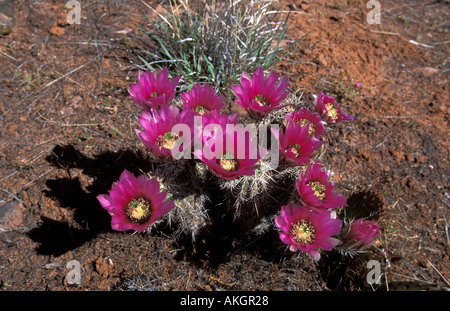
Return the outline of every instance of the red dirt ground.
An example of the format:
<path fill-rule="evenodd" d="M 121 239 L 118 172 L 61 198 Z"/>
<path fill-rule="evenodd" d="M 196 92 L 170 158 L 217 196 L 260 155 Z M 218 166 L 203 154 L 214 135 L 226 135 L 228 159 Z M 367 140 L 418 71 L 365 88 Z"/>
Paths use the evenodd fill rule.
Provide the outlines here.
<path fill-rule="evenodd" d="M 371 25 L 366 22 L 367 9 L 365 0 L 333 1 L 281 1 L 281 5 L 292 10 L 286 36 L 290 41 L 309 33 L 298 45 L 299 51 L 282 60 L 275 68 L 283 75 L 290 75 L 290 91 L 297 94 L 323 92 L 336 96 L 356 121 L 337 125 L 328 137 L 329 147 L 323 163 L 333 170 L 337 191 L 345 195 L 352 204 L 361 205 L 364 194 L 383 203 L 382 237 L 367 255 L 351 260 L 330 252 L 317 264 L 304 254 L 294 255 L 281 248 L 275 231 L 258 240 L 248 241 L 245 236 L 231 235 L 226 225 L 219 228 L 221 236 L 201 239 L 194 245 L 175 237 L 163 223 L 149 234 L 114 233 L 109 226 L 110 216 L 99 206 L 96 196 L 107 191 L 125 168 L 135 173 L 148 171 L 147 151 L 134 135 L 139 109 L 126 91 L 135 80 L 141 62 L 137 56 L 150 42 L 135 25 L 148 23 L 149 9 L 140 1 L 96 1 L 82 2 L 82 19 L 80 25 L 69 25 L 66 21 L 67 10 L 61 1 L 14 1 L 14 24 L 10 32 L 0 38 L 1 79 L 0 196 L 1 204 L 13 200 L 22 202 L 23 206 L 12 227 L 0 231 L 0 288 L 5 291 L 58 290 L 359 290 L 371 289 L 365 281 L 364 263 L 372 258 L 381 261 L 384 275 L 383 283 L 376 289 L 442 289 L 449 288 L 449 128 L 449 1 L 381 1 L 381 25 Z M 82 266 L 81 285 L 68 285 L 66 264 L 74 258 Z"/>

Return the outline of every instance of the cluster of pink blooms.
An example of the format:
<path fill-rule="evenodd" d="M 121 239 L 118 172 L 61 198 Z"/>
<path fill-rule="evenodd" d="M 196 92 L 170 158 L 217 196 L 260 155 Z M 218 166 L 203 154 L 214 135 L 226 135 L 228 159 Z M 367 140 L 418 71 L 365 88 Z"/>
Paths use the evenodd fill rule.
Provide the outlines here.
<path fill-rule="evenodd" d="M 289 246 L 290 250 L 295 251 L 300 250 L 308 253 L 316 260 L 320 259 L 320 249 L 328 251 L 339 245 L 349 250 L 361 251 L 372 245 L 381 234 L 379 226 L 371 221 L 362 219 L 350 222 L 342 229 L 342 220 L 338 219 L 334 210 L 340 207 L 347 206 L 346 199 L 342 195 L 334 194 L 334 184 L 329 181 L 330 171 L 323 171 L 323 166 L 318 162 L 312 164 L 298 177 L 296 185 L 298 197 L 298 202 L 281 207 L 281 214 L 275 218 L 275 224 L 280 230 L 280 239 Z"/>
<path fill-rule="evenodd" d="M 282 206 L 280 214 L 275 220 L 275 225 L 280 231 L 280 238 L 293 251 L 301 250 L 308 253 L 317 261 L 320 257 L 319 249 L 330 250 L 337 245 L 341 244 L 353 249 L 362 250 L 371 245 L 379 236 L 379 226 L 369 221 L 357 220 L 343 227 L 342 220 L 336 218 L 336 209 L 347 205 L 346 200 L 343 196 L 334 193 L 334 184 L 329 181 L 330 172 L 325 170 L 319 162 L 311 163 L 324 142 L 325 126 L 345 120 L 354 120 L 351 116 L 343 113 L 340 105 L 334 98 L 320 93 L 315 100 L 315 110 L 311 111 L 305 108 L 287 114 L 284 121 L 284 129 L 277 135 L 280 157 L 287 165 L 308 167 L 297 179 L 298 203 Z M 195 133 L 194 116 L 202 116 L 202 128 L 214 124 L 214 131 L 203 131 L 200 141 L 209 148 L 195 149 L 193 145 L 195 141 L 194 134 L 189 137 L 190 141 L 180 146 L 189 150 L 178 150 L 182 152 L 190 152 L 198 159 L 207 165 L 210 171 L 217 176 L 224 179 L 234 179 L 246 175 L 254 175 L 261 158 L 250 158 L 248 144 L 240 141 L 235 131 L 231 134 L 226 131 L 226 124 L 238 124 L 238 117 L 237 113 L 229 114 L 221 111 L 225 106 L 223 96 L 218 96 L 210 85 L 195 84 L 190 90 L 180 94 L 183 104 L 181 108 L 174 104 L 175 90 L 181 77 L 169 78 L 169 71 L 165 68 L 161 70 L 140 72 L 136 84 L 132 84 L 129 93 L 137 104 L 143 109 L 139 120 L 142 130 L 136 130 L 137 138 L 161 161 L 172 160 L 173 148 L 181 148 L 176 142 L 180 137 L 180 133 L 172 130 L 176 124 L 184 124 L 188 126 L 190 133 Z M 112 215 L 112 228 L 116 230 L 134 230 L 141 233 L 175 206 L 171 200 L 165 200 L 167 193 L 160 191 L 160 184 L 155 178 L 151 179 L 144 175 L 137 177 L 125 170 L 109 192 L 98 196 L 100 203 Z M 259 120 L 272 111 L 287 106 L 284 102 L 288 94 L 288 77 L 280 77 L 275 71 L 266 77 L 261 67 L 256 70 L 252 76 L 245 72 L 241 74 L 240 84 L 232 87 L 237 97 L 236 103 L 245 109 L 253 119 Z M 218 142 L 209 138 L 213 135 L 223 135 L 223 146 L 208 145 Z M 204 149 L 214 152 L 218 149 L 224 152 L 221 157 L 205 154 Z M 233 142 L 231 150 L 228 141 Z"/>

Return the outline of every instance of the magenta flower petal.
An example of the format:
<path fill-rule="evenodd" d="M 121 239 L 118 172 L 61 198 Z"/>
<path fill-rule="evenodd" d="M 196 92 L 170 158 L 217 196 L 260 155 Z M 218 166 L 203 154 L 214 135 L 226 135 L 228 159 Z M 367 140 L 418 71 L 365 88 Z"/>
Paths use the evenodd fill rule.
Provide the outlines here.
<path fill-rule="evenodd" d="M 158 110 L 152 108 L 149 113 L 147 110 L 142 112 L 139 122 L 144 131 L 135 130 L 138 137 L 143 144 L 148 148 L 149 148 L 153 155 L 161 159 L 166 159 L 172 156 L 172 149 L 176 147 L 175 142 L 180 138 L 179 133 L 172 132 L 175 125 L 184 124 L 188 126 L 189 131 L 186 135 L 190 141 L 185 143 L 192 145 L 194 130 L 193 114 L 188 111 L 184 111 L 180 112 L 176 106 L 172 105 L 170 106 L 164 105 Z M 183 150 L 180 152 L 190 152 L 190 150 Z"/>
<path fill-rule="evenodd" d="M 320 260 L 320 249 L 329 251 L 341 242 L 332 236 L 340 232 L 342 224 L 341 220 L 336 218 L 329 211 L 325 210 L 318 211 L 306 206 L 289 205 L 281 207 L 280 215 L 276 217 L 275 224 L 280 231 L 280 238 L 282 242 L 288 245 L 291 251 L 295 251 L 300 250 L 310 254 L 316 260 Z"/>
<path fill-rule="evenodd" d="M 229 116 L 224 113 L 219 113 L 215 110 L 203 117 L 203 126 L 214 125 L 215 127 L 212 135 L 205 130 L 202 133 L 201 141 L 203 142 L 203 147 L 194 151 L 195 156 L 207 165 L 212 173 L 219 177 L 226 179 L 234 179 L 246 175 L 253 175 L 258 165 L 260 159 L 259 152 L 252 158 L 249 148 L 248 141 L 241 141 L 242 137 L 235 131 L 227 132 L 227 125 L 232 125 L 234 127 L 237 123 L 237 115 L 235 114 Z M 222 145 L 216 146 L 216 143 L 222 143 Z M 222 151 L 219 155 L 218 147 Z M 214 154 L 209 154 L 211 152 Z"/>
<path fill-rule="evenodd" d="M 159 109 L 160 106 L 168 104 L 174 97 L 174 91 L 180 80 L 181 76 L 173 78 L 169 78 L 169 73 L 167 67 L 162 70 L 157 69 L 153 72 L 148 70 L 144 73 L 140 71 L 137 78 L 138 82 L 136 84 L 132 84 L 128 91 L 136 103 L 144 109 L 149 110 L 152 108 Z"/>
<path fill-rule="evenodd" d="M 288 234 L 281 232 L 280 231 L 279 236 L 282 242 L 288 245 L 294 244 L 293 243 L 292 236 Z M 295 245 L 297 248 L 298 250 L 298 247 L 299 246 Z"/>
<path fill-rule="evenodd" d="M 114 206 L 115 200 L 112 199 L 109 195 L 103 194 L 102 195 L 98 195 L 97 198 L 102 206 L 109 212 L 112 212 L 115 207 Z"/>
<path fill-rule="evenodd" d="M 331 124 L 339 122 L 346 120 L 353 120 L 353 117 L 350 115 L 344 114 L 340 105 L 333 97 L 325 95 L 321 93 L 315 98 L 315 110 L 322 118 L 326 123 Z"/>
<path fill-rule="evenodd" d="M 202 86 L 201 84 L 197 83 L 192 88 L 190 92 L 184 92 L 180 94 L 180 96 L 184 103 L 183 109 L 188 109 L 198 115 L 202 115 L 209 111 L 215 110 L 219 110 L 225 107 L 222 94 L 218 97 L 213 87 L 206 85 Z"/>
<path fill-rule="evenodd" d="M 325 132 L 325 128 L 321 118 L 318 113 L 311 113 L 307 108 L 302 108 L 298 111 L 291 112 L 285 116 L 285 126 L 291 119 L 296 126 L 299 122 L 302 126 L 310 125 L 309 126 L 308 136 L 320 138 L 320 137 L 324 136 Z"/>
<path fill-rule="evenodd" d="M 366 249 L 372 245 L 381 235 L 381 233 L 379 225 L 371 221 L 366 220 L 362 219 L 356 219 L 358 220 L 349 223 L 342 229 L 341 236 L 343 243 L 342 247 L 361 251 Z"/>
<path fill-rule="evenodd" d="M 248 111 L 251 117 L 258 118 L 262 117 L 275 109 L 279 109 L 284 107 L 287 105 L 281 105 L 282 101 L 288 96 L 289 92 L 286 90 L 288 86 L 289 77 L 282 77 L 280 80 L 277 72 L 273 72 L 266 78 L 262 67 L 258 67 L 252 77 L 244 71 L 241 76 L 241 85 L 236 85 L 232 87 L 237 97 L 238 97 L 235 102 Z"/>
<path fill-rule="evenodd" d="M 299 123 L 295 124 L 294 120 L 289 120 L 284 131 L 280 131 L 278 139 L 279 141 L 280 155 L 289 163 L 293 165 L 307 165 L 315 155 L 316 153 L 324 143 L 323 141 L 309 135 L 309 123 L 304 126 Z"/>
<path fill-rule="evenodd" d="M 310 206 L 317 208 L 334 209 L 340 207 L 347 206 L 346 198 L 341 195 L 334 194 L 334 184 L 328 180 L 329 172 L 325 172 L 322 165 L 318 161 L 314 164 L 309 166 L 306 171 L 301 173 L 296 182 L 296 187 L 301 201 Z"/>
<path fill-rule="evenodd" d="M 137 178 L 126 170 L 124 170 L 119 179 L 113 186 L 109 193 L 98 195 L 97 198 L 102 206 L 107 210 L 112 217 L 111 222 L 112 229 L 119 231 L 134 230 L 140 232 L 145 230 L 174 207 L 174 203 L 168 200 L 164 201 L 166 193 L 159 193 L 160 186 L 156 178 L 150 179 L 146 176 L 142 175 Z"/>

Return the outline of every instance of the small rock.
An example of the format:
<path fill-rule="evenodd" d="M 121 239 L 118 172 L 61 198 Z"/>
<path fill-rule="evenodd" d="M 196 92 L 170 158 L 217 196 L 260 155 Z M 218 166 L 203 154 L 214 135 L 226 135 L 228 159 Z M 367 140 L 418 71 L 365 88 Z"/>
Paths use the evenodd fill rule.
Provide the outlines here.
<path fill-rule="evenodd" d="M 9 35 L 12 31 L 13 30 L 9 27 L 5 27 L 0 25 L 0 37 L 3 37 Z"/>
<path fill-rule="evenodd" d="M 77 108 L 79 104 L 83 101 L 82 97 L 79 95 L 77 95 L 72 98 L 70 103 L 71 107 L 76 108 Z"/>
<path fill-rule="evenodd" d="M 327 67 L 328 65 L 328 63 L 325 58 L 323 54 L 320 54 L 318 57 L 318 61 L 322 66 Z"/>
<path fill-rule="evenodd" d="M 22 204 L 15 200 L 13 201 L 8 201 L 0 205 L 0 229 L 7 230 L 17 229 L 22 226 L 23 218 L 23 208 Z"/>
<path fill-rule="evenodd" d="M 14 124 L 10 126 L 8 130 L 10 134 L 14 134 L 17 130 L 18 129 L 18 125 L 16 124 Z"/>
<path fill-rule="evenodd" d="M 131 30 L 133 29 L 128 28 L 124 28 L 126 29 L 123 29 L 115 32 L 118 34 L 122 34 L 125 35 L 133 31 Z"/>
<path fill-rule="evenodd" d="M 13 5 L 14 1 L 12 0 L 0 0 L 0 38 L 4 36 L 8 35 L 12 32 L 12 28 L 14 24 L 14 20 L 13 18 L 14 14 L 13 9 Z"/>
<path fill-rule="evenodd" d="M 334 12 L 330 15 L 330 19 L 334 21 L 340 21 L 344 19 L 345 17 L 345 13 L 340 11 L 338 12 Z"/>
<path fill-rule="evenodd" d="M 419 67 L 415 68 L 415 71 L 420 73 L 426 76 L 431 76 L 438 73 L 439 71 L 439 69 L 431 67 Z"/>
<path fill-rule="evenodd" d="M 74 112 L 72 107 L 65 107 L 61 109 L 60 112 L 61 115 L 70 115 L 74 113 Z"/>
<path fill-rule="evenodd" d="M 64 35 L 66 31 L 63 27 L 58 26 L 56 22 L 50 27 L 50 28 L 49 32 L 53 35 L 60 36 Z"/>
<path fill-rule="evenodd" d="M 12 17 L 8 16 L 2 11 L 1 2 L 0 3 L 0 38 L 8 35 L 12 32 L 13 21 Z"/>

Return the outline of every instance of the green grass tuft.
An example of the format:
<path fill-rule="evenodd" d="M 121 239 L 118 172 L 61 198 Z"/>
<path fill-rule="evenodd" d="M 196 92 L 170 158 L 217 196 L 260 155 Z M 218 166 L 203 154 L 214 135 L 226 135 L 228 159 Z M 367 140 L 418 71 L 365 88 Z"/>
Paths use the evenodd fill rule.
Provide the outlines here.
<path fill-rule="evenodd" d="M 146 57 L 140 57 L 144 64 L 151 70 L 167 66 L 173 76 L 179 75 L 183 77 L 180 83 L 181 90 L 189 89 L 197 82 L 210 84 L 221 91 L 236 83 L 243 71 L 251 72 L 260 66 L 265 70 L 271 70 L 279 60 L 293 52 L 292 47 L 296 41 L 288 45 L 282 46 L 282 41 L 285 35 L 289 14 L 279 10 L 271 10 L 272 1 L 263 0 L 258 1 L 225 0 L 219 1 L 191 1 L 181 0 L 177 7 L 172 1 L 164 1 L 165 15 L 157 13 L 158 18 L 151 21 L 151 30 L 136 26 L 153 39 L 156 44 L 156 48 L 146 52 Z"/>

